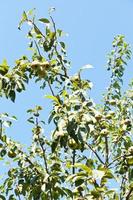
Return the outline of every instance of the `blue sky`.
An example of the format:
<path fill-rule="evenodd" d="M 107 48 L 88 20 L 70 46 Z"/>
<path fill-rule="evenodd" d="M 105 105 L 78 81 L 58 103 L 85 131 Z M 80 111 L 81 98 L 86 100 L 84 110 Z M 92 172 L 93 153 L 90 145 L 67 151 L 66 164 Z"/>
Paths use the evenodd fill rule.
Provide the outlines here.
<path fill-rule="evenodd" d="M 118 34 L 123 34 L 126 36 L 126 40 L 133 46 L 133 0 L 127 0 L 87 0 L 80 1 L 74 0 L 37 0 L 39 1 L 31 0 L 5 0 L 1 1 L 0 8 L 1 12 L 0 19 L 0 61 L 6 57 L 10 64 L 13 65 L 14 60 L 22 56 L 29 53 L 27 49 L 27 40 L 25 36 L 26 33 L 24 28 L 21 32 L 17 28 L 23 10 L 27 10 L 35 8 L 38 18 L 48 16 L 48 10 L 51 6 L 56 8 L 56 12 L 54 14 L 54 18 L 58 27 L 62 29 L 70 35 L 66 39 L 68 50 L 68 55 L 72 65 L 72 73 L 74 73 L 82 66 L 86 64 L 91 64 L 95 67 L 84 75 L 94 83 L 94 87 L 91 93 L 94 98 L 98 103 L 101 98 L 101 94 L 103 93 L 109 82 L 109 76 L 106 71 L 105 67 L 107 59 L 107 54 L 111 49 L 111 44 L 114 37 Z M 13 131 L 13 137 L 23 142 L 27 141 L 29 130 L 29 126 L 26 125 L 26 120 L 27 116 L 26 111 L 29 108 L 33 107 L 37 104 L 43 105 L 47 113 L 48 101 L 43 100 L 44 92 L 39 92 L 39 87 L 31 84 L 27 87 L 27 91 L 17 96 L 16 104 L 14 104 L 8 100 L 2 99 L 0 101 L 0 112 L 8 112 L 11 114 L 18 116 L 18 126 L 16 122 Z M 133 70 L 131 61 L 126 71 L 125 78 L 125 82 L 127 85 L 127 80 L 132 78 Z"/>

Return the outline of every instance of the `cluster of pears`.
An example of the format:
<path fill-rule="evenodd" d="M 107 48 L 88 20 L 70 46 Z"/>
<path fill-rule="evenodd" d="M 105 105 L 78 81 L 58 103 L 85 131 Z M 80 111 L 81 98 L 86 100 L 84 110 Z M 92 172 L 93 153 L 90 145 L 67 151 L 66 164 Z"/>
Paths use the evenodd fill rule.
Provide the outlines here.
<path fill-rule="evenodd" d="M 43 61 L 34 60 L 31 64 L 30 62 L 30 66 L 33 70 L 33 71 L 35 74 L 36 75 L 41 79 L 46 77 L 47 73 L 47 72 L 49 69 L 51 65 L 50 64 L 48 61 L 45 61 L 41 62 Z"/>

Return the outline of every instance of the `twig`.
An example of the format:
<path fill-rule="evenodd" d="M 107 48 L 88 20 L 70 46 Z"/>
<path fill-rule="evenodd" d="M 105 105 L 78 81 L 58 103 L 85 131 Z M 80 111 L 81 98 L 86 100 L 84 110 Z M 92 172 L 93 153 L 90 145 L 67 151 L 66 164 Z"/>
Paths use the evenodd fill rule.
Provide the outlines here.
<path fill-rule="evenodd" d="M 0 137 L 2 134 L 3 128 L 2 124 L 2 120 L 0 120 Z"/>
<path fill-rule="evenodd" d="M 46 149 L 45 149 L 43 144 L 42 143 L 40 139 L 40 135 L 38 133 L 38 140 L 41 148 L 43 152 L 43 157 L 45 168 L 48 175 L 49 173 L 48 166 L 46 156 Z M 51 186 L 50 188 L 50 196 L 51 200 L 53 199 L 52 195 Z M 38 117 L 36 117 L 36 128 L 39 124 L 38 123 Z M 48 176 L 48 180 L 50 183 L 50 179 Z"/>
<path fill-rule="evenodd" d="M 42 35 L 45 40 L 47 40 L 46 36 L 43 34 L 37 26 L 32 20 L 28 20 L 28 22 L 30 22 L 38 32 Z"/>
<path fill-rule="evenodd" d="M 105 164 L 108 165 L 109 159 L 109 153 L 108 142 L 108 138 L 109 137 L 105 136 Z"/>
<path fill-rule="evenodd" d="M 40 135 L 38 133 L 38 140 L 41 148 L 43 152 L 43 155 L 45 167 L 47 173 L 49 174 L 47 163 L 46 159 L 46 155 L 45 154 L 46 150 L 45 150 L 43 145 L 40 139 Z M 36 122 L 36 126 L 37 128 L 39 124 L 38 121 L 38 117 L 35 118 Z"/>
<path fill-rule="evenodd" d="M 25 162 L 26 160 L 33 168 L 37 173 L 38 174 L 40 174 L 40 172 L 35 166 L 30 159 L 26 156 L 25 158 Z M 25 154 L 20 150 L 19 152 L 23 154 Z"/>
<path fill-rule="evenodd" d="M 133 154 L 128 154 L 126 155 L 122 155 L 116 158 L 110 163 L 106 166 L 108 167 L 111 166 L 113 164 L 115 164 L 113 163 L 122 158 L 123 158 L 131 156 Z"/>
<path fill-rule="evenodd" d="M 73 168 L 72 169 L 72 173 L 75 174 L 75 166 L 74 168 L 76 154 L 76 150 L 73 150 L 72 155 L 73 153 L 72 158 L 72 162 Z"/>
<path fill-rule="evenodd" d="M 126 200 L 129 200 L 131 196 L 133 193 L 133 186 L 129 191 L 126 197 Z"/>
<path fill-rule="evenodd" d="M 18 195 L 19 200 L 21 200 L 21 198 L 19 194 Z"/>
<path fill-rule="evenodd" d="M 91 150 L 95 155 L 102 164 L 105 164 L 99 156 L 97 152 L 91 147 L 92 146 L 86 143 L 86 145 L 90 148 L 88 149 L 92 149 Z"/>
<path fill-rule="evenodd" d="M 49 80 L 47 80 L 48 84 L 48 85 L 53 96 L 55 96 L 54 92 L 50 83 Z"/>
<path fill-rule="evenodd" d="M 40 137 L 38 135 L 39 143 L 43 152 L 43 156 L 45 167 L 47 173 L 49 174 L 49 172 L 47 163 L 46 158 L 46 150 L 40 140 Z"/>
<path fill-rule="evenodd" d="M 57 75 L 61 76 L 62 77 L 69 78 L 69 76 L 67 75 L 62 74 L 58 72 Z"/>
<path fill-rule="evenodd" d="M 36 41 L 34 39 L 34 42 L 36 46 L 38 53 L 40 57 L 41 59 L 42 57 L 42 56 L 40 52 L 40 50 Z"/>
<path fill-rule="evenodd" d="M 122 178 L 120 187 L 120 191 L 122 191 L 123 190 L 123 186 L 125 179 L 125 174 Z M 122 193 L 120 192 L 120 200 L 122 200 Z"/>
<path fill-rule="evenodd" d="M 62 65 L 65 75 L 65 77 L 68 77 L 66 67 L 65 67 L 61 56 L 58 52 L 57 50 L 57 46 L 55 45 L 53 45 L 54 48 L 58 58 L 60 61 L 61 66 Z M 53 16 L 50 16 L 53 26 L 55 34 L 55 41 L 57 41 L 56 32 L 57 34 L 56 26 L 54 21 L 52 17 Z"/>

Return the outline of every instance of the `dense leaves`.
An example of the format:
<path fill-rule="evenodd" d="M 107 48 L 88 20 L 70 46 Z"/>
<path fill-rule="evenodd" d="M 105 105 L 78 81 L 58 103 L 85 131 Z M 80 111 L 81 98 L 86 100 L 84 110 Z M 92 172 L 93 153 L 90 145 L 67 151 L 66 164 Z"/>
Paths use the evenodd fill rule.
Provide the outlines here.
<path fill-rule="evenodd" d="M 15 67 L 9 67 L 5 59 L 0 66 L 0 95 L 10 99 L 14 102 L 16 97 L 16 93 L 25 90 L 25 85 L 32 79 L 39 83 L 41 89 L 49 88 L 51 94 L 44 94 L 45 98 L 49 99 L 49 103 L 52 104 L 51 111 L 45 120 L 41 118 L 42 106 L 37 106 L 27 111 L 29 115 L 27 122 L 31 124 L 32 128 L 32 140 L 31 145 L 25 152 L 22 145 L 7 136 L 6 131 L 12 124 L 12 120 L 16 120 L 16 117 L 11 117 L 6 113 L 0 113 L 0 160 L 7 159 L 14 164 L 9 167 L 6 177 L 1 183 L 0 190 L 0 199 L 8 199 L 12 200 L 24 198 L 24 199 L 45 200 L 71 199 L 78 200 L 104 200 L 102 199 L 128 200 L 133 198 L 133 140 L 132 136 L 133 122 L 133 80 L 129 85 L 129 87 L 124 93 L 122 88 L 124 71 L 128 61 L 131 57 L 131 53 L 130 46 L 124 41 L 124 36 L 120 35 L 116 36 L 112 44 L 113 48 L 108 58 L 107 70 L 111 72 L 110 84 L 104 95 L 101 105 L 96 105 L 89 95 L 89 91 L 93 85 L 90 80 L 86 80 L 82 79 L 83 70 L 88 70 L 93 67 L 90 64 L 83 67 L 74 75 L 69 75 L 69 69 L 70 63 L 67 59 L 66 46 L 62 40 L 63 30 L 57 29 L 51 13 L 49 19 L 45 18 L 39 19 L 40 25 L 35 21 L 34 10 L 28 12 L 24 12 L 18 28 L 20 29 L 24 22 L 31 26 L 27 36 L 30 41 L 29 48 L 32 52 L 31 59 L 24 56 L 15 61 Z M 51 133 L 45 135 L 45 122 L 54 127 Z"/>

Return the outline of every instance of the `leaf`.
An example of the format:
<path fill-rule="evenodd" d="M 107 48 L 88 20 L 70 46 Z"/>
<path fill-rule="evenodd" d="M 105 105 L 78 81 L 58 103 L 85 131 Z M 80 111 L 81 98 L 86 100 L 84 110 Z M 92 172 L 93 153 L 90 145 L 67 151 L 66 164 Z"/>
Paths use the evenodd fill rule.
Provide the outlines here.
<path fill-rule="evenodd" d="M 16 89 L 19 93 L 20 92 L 25 89 L 23 84 L 21 80 L 20 82 L 19 79 L 16 83 Z"/>
<path fill-rule="evenodd" d="M 85 181 L 83 176 L 77 176 L 76 180 L 75 181 L 75 186 L 77 187 L 83 184 Z"/>
<path fill-rule="evenodd" d="M 73 198 L 73 192 L 72 191 L 68 189 L 63 187 L 62 189 L 72 198 Z"/>
<path fill-rule="evenodd" d="M 41 31 L 35 26 L 34 25 L 34 30 L 37 35 L 39 35 L 40 34 L 41 36 Z"/>
<path fill-rule="evenodd" d="M 2 63 L 3 66 L 8 66 L 7 60 L 5 58 Z"/>
<path fill-rule="evenodd" d="M 36 110 L 39 111 L 43 110 L 44 109 L 40 106 L 36 106 Z"/>
<path fill-rule="evenodd" d="M 32 9 L 27 12 L 28 17 L 29 15 L 32 16 L 34 14 L 35 8 Z"/>
<path fill-rule="evenodd" d="M 70 182 L 69 181 L 71 182 L 76 175 L 77 174 L 71 174 L 73 175 L 69 175 L 66 179 L 66 182 Z"/>
<path fill-rule="evenodd" d="M 24 10 L 22 17 L 23 21 L 27 20 L 27 15 L 25 11 Z"/>
<path fill-rule="evenodd" d="M 15 102 L 16 95 L 14 90 L 10 90 L 9 95 L 10 99 L 14 102 Z"/>
<path fill-rule="evenodd" d="M 35 122 L 34 123 L 34 118 L 32 117 L 30 117 L 27 121 L 30 123 L 34 124 Z"/>
<path fill-rule="evenodd" d="M 3 124 L 5 127 L 9 128 L 11 125 L 12 124 L 11 121 L 4 121 Z"/>
<path fill-rule="evenodd" d="M 18 29 L 20 30 L 21 27 L 23 23 L 27 20 L 28 20 L 26 12 L 24 11 L 22 15 L 21 21 L 19 22 Z"/>
<path fill-rule="evenodd" d="M 2 195 L 0 195 L 0 200 L 6 200 L 6 198 Z"/>
<path fill-rule="evenodd" d="M 9 117 L 9 119 L 16 121 L 17 119 L 17 117 L 15 116 L 11 116 L 13 117 Z"/>
<path fill-rule="evenodd" d="M 74 166 L 76 168 L 80 168 L 85 171 L 90 175 L 92 174 L 92 169 L 85 165 L 86 164 L 79 163 L 75 163 Z"/>
<path fill-rule="evenodd" d="M 39 21 L 46 24 L 50 23 L 50 21 L 46 18 L 40 18 Z"/>
<path fill-rule="evenodd" d="M 88 64 L 80 68 L 80 72 L 86 69 L 90 69 L 94 68 L 92 65 Z"/>
<path fill-rule="evenodd" d="M 61 47 L 64 49 L 65 49 L 65 43 L 64 42 L 60 42 Z"/>
<path fill-rule="evenodd" d="M 31 113 L 30 114 L 34 112 L 34 110 L 33 109 L 29 109 L 28 108 L 27 113 Z"/>
<path fill-rule="evenodd" d="M 58 140 L 54 140 L 56 141 L 53 141 L 51 145 L 52 153 L 54 153 L 59 143 Z"/>
<path fill-rule="evenodd" d="M 95 189 L 91 191 L 91 193 L 93 196 L 94 197 L 97 199 L 99 199 L 100 195 L 101 196 L 100 192 Z"/>
<path fill-rule="evenodd" d="M 54 115 L 53 111 L 49 116 L 48 121 L 48 123 L 49 125 L 52 120 L 54 116 Z"/>
<path fill-rule="evenodd" d="M 7 136 L 5 135 L 3 135 L 1 139 L 5 144 L 7 141 Z"/>
<path fill-rule="evenodd" d="M 110 179 L 114 178 L 114 176 L 111 171 L 112 170 L 107 170 L 104 176 L 104 178 L 106 178 Z"/>
<path fill-rule="evenodd" d="M 3 157 L 5 156 L 7 152 L 6 151 L 5 149 L 2 149 L 0 153 L 0 156 Z"/>
<path fill-rule="evenodd" d="M 0 65 L 0 72 L 3 76 L 4 75 L 8 72 L 9 68 L 8 64 L 6 59 L 4 59 L 2 63 Z"/>
<path fill-rule="evenodd" d="M 55 97 L 57 96 L 47 95 L 44 97 L 52 100 L 59 104 L 60 104 L 60 103 L 57 97 Z"/>

